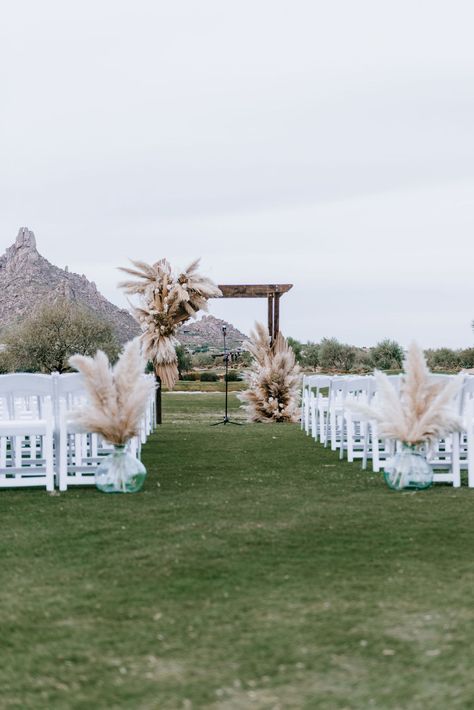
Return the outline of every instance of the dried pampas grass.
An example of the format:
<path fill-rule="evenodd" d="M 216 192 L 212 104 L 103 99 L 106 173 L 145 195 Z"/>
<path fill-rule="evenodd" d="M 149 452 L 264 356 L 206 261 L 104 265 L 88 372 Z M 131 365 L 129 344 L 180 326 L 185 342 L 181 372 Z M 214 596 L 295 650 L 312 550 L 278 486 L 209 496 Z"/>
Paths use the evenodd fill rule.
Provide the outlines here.
<path fill-rule="evenodd" d="M 132 313 L 139 323 L 143 332 L 141 337 L 146 357 L 153 362 L 156 373 L 167 388 L 172 389 L 178 379 L 177 357 L 175 348 L 179 343 L 176 337 L 177 327 L 195 315 L 201 310 L 206 311 L 208 298 L 222 296 L 221 292 L 211 280 L 198 273 L 199 260 L 194 261 L 181 273 L 175 276 L 169 263 L 165 258 L 152 265 L 139 261 L 132 261 L 134 268 L 120 267 L 120 270 L 134 277 L 134 280 L 124 281 L 118 284 L 128 295 L 139 295 L 140 305 L 132 308 Z"/>
<path fill-rule="evenodd" d="M 398 440 L 411 445 L 438 440 L 461 428 L 461 421 L 453 405 L 463 383 L 463 376 L 459 375 L 444 382 L 432 378 L 422 351 L 414 342 L 410 347 L 404 363 L 405 374 L 403 377 L 399 394 L 395 389 L 387 376 L 383 373 L 376 371 L 377 396 L 375 405 L 371 406 L 354 403 L 351 408 L 378 422 L 381 437 Z"/>
<path fill-rule="evenodd" d="M 141 354 L 139 338 L 127 343 L 116 365 L 112 369 L 106 354 L 99 350 L 93 358 L 75 354 L 69 360 L 69 364 L 83 375 L 85 387 L 89 398 L 89 405 L 72 413 L 73 422 L 80 431 L 98 433 L 108 442 L 115 445 L 123 445 L 133 437 L 139 434 L 141 422 L 146 409 L 148 400 L 155 387 L 153 379 L 144 376 L 145 362 Z"/>
<path fill-rule="evenodd" d="M 249 389 L 238 395 L 246 412 L 249 421 L 270 423 L 275 422 L 298 422 L 300 413 L 299 407 L 300 397 L 300 371 L 296 363 L 294 353 L 283 336 L 279 334 L 272 346 L 268 330 L 264 325 L 257 323 L 249 341 L 244 344 L 253 356 L 253 361 L 248 379 Z"/>

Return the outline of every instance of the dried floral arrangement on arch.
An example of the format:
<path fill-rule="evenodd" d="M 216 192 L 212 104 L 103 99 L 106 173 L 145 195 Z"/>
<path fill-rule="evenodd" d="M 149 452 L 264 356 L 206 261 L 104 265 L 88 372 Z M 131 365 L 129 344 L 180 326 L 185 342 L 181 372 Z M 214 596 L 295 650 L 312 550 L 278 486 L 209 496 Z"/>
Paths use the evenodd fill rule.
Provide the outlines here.
<path fill-rule="evenodd" d="M 300 369 L 296 363 L 294 353 L 284 337 L 279 333 L 272 345 L 268 329 L 258 322 L 248 341 L 244 345 L 254 357 L 248 379 L 249 388 L 238 395 L 246 412 L 249 421 L 269 423 L 276 422 L 299 422 L 300 410 Z"/>
<path fill-rule="evenodd" d="M 156 373 L 165 387 L 172 389 L 178 379 L 176 347 L 179 343 L 176 337 L 176 332 L 179 326 L 189 319 L 196 316 L 199 311 L 206 311 L 208 298 L 222 296 L 221 292 L 211 280 L 198 273 L 199 259 L 190 264 L 182 273 L 174 274 L 170 264 L 166 259 L 162 259 L 151 265 L 141 261 L 132 261 L 134 268 L 120 267 L 120 270 L 134 277 L 134 280 L 123 281 L 119 285 L 128 295 L 139 295 L 139 306 L 132 306 L 132 312 L 142 330 L 141 338 L 145 356 L 153 362 Z"/>
<path fill-rule="evenodd" d="M 463 382 L 463 376 L 459 375 L 453 378 L 446 378 L 446 382 L 432 377 L 424 355 L 419 346 L 414 343 L 409 348 L 404 364 L 404 370 L 399 393 L 384 373 L 375 371 L 377 394 L 372 405 L 353 404 L 350 408 L 378 422 L 379 433 L 381 437 L 400 441 L 409 445 L 415 445 L 440 439 L 461 428 L 461 420 L 455 408 L 455 401 Z"/>
<path fill-rule="evenodd" d="M 144 376 L 145 361 L 141 353 L 140 342 L 138 338 L 126 344 L 115 366 L 111 368 L 107 355 L 99 350 L 94 357 L 75 355 L 69 359 L 69 364 L 83 375 L 85 388 L 89 397 L 88 405 L 72 413 L 73 421 L 79 431 L 99 433 L 108 443 L 115 445 L 124 445 L 133 437 L 139 434 L 142 420 L 149 398 L 155 390 L 154 378 Z"/>

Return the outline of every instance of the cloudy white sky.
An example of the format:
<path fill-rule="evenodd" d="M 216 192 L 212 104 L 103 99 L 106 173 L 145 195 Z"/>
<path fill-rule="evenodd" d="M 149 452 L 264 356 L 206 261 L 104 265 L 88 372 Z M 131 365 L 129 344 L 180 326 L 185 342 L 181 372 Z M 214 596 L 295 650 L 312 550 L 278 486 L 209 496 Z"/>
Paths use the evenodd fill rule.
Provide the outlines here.
<path fill-rule="evenodd" d="M 414 337 L 424 346 L 465 346 L 474 342 L 470 324 L 474 314 L 474 8 L 472 0 L 178 0 L 174 2 L 158 0 L 18 0 L 1 5 L 0 27 L 0 252 L 13 241 L 20 225 L 34 230 L 40 252 L 54 263 L 87 275 L 111 301 L 124 306 L 115 268 L 130 257 L 153 261 L 164 256 L 180 266 L 201 255 L 203 270 L 220 283 L 291 282 L 295 287 L 282 301 L 282 327 L 285 333 L 305 340 L 331 336 L 363 346 L 391 336 L 405 344 Z M 210 310 L 248 332 L 256 317 L 265 320 L 264 301 L 213 300 Z"/>

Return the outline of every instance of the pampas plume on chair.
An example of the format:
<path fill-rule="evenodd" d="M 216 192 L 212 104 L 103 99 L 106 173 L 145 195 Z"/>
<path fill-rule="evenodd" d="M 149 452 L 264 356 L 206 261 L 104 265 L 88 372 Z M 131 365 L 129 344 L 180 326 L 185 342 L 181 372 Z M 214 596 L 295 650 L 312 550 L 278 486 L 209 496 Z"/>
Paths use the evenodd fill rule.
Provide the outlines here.
<path fill-rule="evenodd" d="M 463 383 L 463 376 L 459 375 L 445 383 L 432 379 L 422 351 L 414 342 L 410 347 L 404 363 L 405 374 L 403 377 L 399 394 L 385 374 L 377 371 L 375 373 L 377 388 L 377 399 L 375 405 L 371 406 L 353 403 L 350 408 L 363 414 L 368 418 L 378 421 L 380 437 L 401 441 L 413 445 L 442 438 L 461 428 L 461 421 L 454 408 L 454 401 Z"/>
<path fill-rule="evenodd" d="M 153 379 L 144 376 L 145 361 L 141 353 L 140 342 L 138 338 L 126 344 L 117 364 L 112 368 L 105 353 L 99 350 L 93 358 L 75 354 L 69 360 L 69 364 L 82 373 L 89 400 L 88 405 L 72 414 L 74 423 L 80 431 L 97 433 L 112 445 L 123 445 L 133 437 L 139 434 L 141 422 L 150 396 L 155 387 Z"/>
<path fill-rule="evenodd" d="M 275 422 L 298 422 L 300 413 L 299 407 L 300 397 L 300 371 L 296 363 L 294 353 L 283 336 L 279 333 L 272 346 L 268 330 L 264 325 L 257 323 L 249 341 L 244 344 L 254 358 L 248 380 L 249 388 L 240 394 L 239 398 L 243 403 L 249 421 L 270 423 Z"/>
<path fill-rule="evenodd" d="M 151 265 L 141 261 L 132 261 L 134 268 L 120 267 L 120 270 L 134 277 L 134 281 L 124 281 L 118 284 L 128 295 L 139 295 L 140 305 L 132 309 L 133 314 L 139 323 L 143 332 L 141 337 L 145 355 L 154 365 L 157 374 L 165 387 L 172 389 L 178 379 L 177 357 L 175 348 L 179 343 L 175 336 L 179 326 L 190 318 L 195 317 L 200 310 L 206 311 L 208 298 L 222 296 L 221 292 L 211 280 L 198 273 L 199 259 L 191 263 L 186 270 L 177 275 L 173 274 L 171 266 L 165 258 Z"/>

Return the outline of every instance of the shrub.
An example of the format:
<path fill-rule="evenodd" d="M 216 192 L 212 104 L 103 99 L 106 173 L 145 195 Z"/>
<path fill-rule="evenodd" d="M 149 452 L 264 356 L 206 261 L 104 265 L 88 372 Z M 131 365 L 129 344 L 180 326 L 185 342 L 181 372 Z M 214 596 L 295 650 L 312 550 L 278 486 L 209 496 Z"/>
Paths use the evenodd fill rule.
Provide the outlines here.
<path fill-rule="evenodd" d="M 459 352 L 448 348 L 439 348 L 426 351 L 427 362 L 429 367 L 434 370 L 455 370 L 461 368 L 461 358 Z"/>
<path fill-rule="evenodd" d="M 315 369 L 320 363 L 320 345 L 313 343 L 309 342 L 303 346 L 302 353 L 299 362 L 305 367 Z"/>
<path fill-rule="evenodd" d="M 371 360 L 373 367 L 380 370 L 401 369 L 403 363 L 404 355 L 403 349 L 395 340 L 386 339 L 376 344 L 376 346 L 371 349 Z"/>
<path fill-rule="evenodd" d="M 198 381 L 200 378 L 200 373 L 194 372 L 184 372 L 182 376 L 182 381 Z"/>
<path fill-rule="evenodd" d="M 252 362 L 252 357 L 249 351 L 244 351 L 240 353 L 239 352 L 238 360 L 242 365 L 244 367 L 248 367 L 250 366 Z"/>
<path fill-rule="evenodd" d="M 469 369 L 474 368 L 474 348 L 466 348 L 459 351 L 459 354 L 461 367 Z"/>
<path fill-rule="evenodd" d="M 287 337 L 287 343 L 293 350 L 296 362 L 300 363 L 302 359 L 303 353 L 303 344 L 299 341 L 291 337 Z"/>
<path fill-rule="evenodd" d="M 192 368 L 191 356 L 188 352 L 181 344 L 176 347 L 177 365 L 178 369 L 179 379 L 183 379 L 183 374 Z"/>
<path fill-rule="evenodd" d="M 193 367 L 203 368 L 208 367 L 214 364 L 214 357 L 209 353 L 202 352 L 198 352 L 193 355 L 191 359 L 192 368 Z"/>
<path fill-rule="evenodd" d="M 365 349 L 361 348 L 356 348 L 356 352 L 355 359 L 352 369 L 353 372 L 359 373 L 363 374 L 364 373 L 372 372 L 374 368 L 372 363 L 371 352 Z"/>
<path fill-rule="evenodd" d="M 354 364 L 356 357 L 356 349 L 352 346 L 341 343 L 334 338 L 324 338 L 320 345 L 320 366 L 324 369 L 329 370 L 350 371 Z"/>
<path fill-rule="evenodd" d="M 240 381 L 241 379 L 240 372 L 237 370 L 232 369 L 228 371 L 227 377 L 227 381 L 229 382 L 233 382 Z"/>
<path fill-rule="evenodd" d="M 200 374 L 200 381 L 203 382 L 217 382 L 219 379 L 217 373 L 210 371 L 205 371 Z"/>

